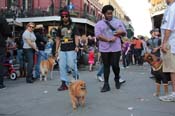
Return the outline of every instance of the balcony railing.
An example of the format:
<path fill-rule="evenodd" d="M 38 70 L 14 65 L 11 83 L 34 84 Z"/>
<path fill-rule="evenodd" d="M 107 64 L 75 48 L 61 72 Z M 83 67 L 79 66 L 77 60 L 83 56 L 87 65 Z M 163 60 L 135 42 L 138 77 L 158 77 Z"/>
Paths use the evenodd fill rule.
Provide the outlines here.
<path fill-rule="evenodd" d="M 15 12 L 9 9 L 2 9 L 0 10 L 0 14 L 6 15 L 4 16 L 7 18 L 13 18 L 15 14 L 15 18 L 16 17 L 19 18 L 34 17 L 52 16 L 55 16 L 59 14 L 59 10 L 55 10 L 52 12 L 48 10 L 46 9 L 48 8 L 45 8 L 41 9 L 36 9 L 26 10 L 28 11 L 24 10 L 17 10 L 16 13 L 13 13 Z M 75 10 L 74 10 L 70 11 L 70 13 L 71 17 L 84 18 L 88 19 L 94 22 L 98 21 L 99 19 L 100 21 L 100 17 L 95 16 L 85 11 Z"/>

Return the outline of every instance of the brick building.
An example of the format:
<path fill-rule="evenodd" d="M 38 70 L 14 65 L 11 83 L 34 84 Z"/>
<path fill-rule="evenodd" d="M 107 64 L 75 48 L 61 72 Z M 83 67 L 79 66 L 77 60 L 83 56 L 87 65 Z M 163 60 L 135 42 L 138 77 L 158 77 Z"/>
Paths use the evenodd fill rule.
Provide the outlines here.
<path fill-rule="evenodd" d="M 162 19 L 163 18 L 163 14 L 167 6 L 166 2 L 163 0 L 149 0 L 151 8 L 150 9 L 150 14 L 152 22 L 153 28 L 160 28 Z"/>
<path fill-rule="evenodd" d="M 98 0 L 1 0 L 0 3 L 0 12 L 5 15 L 8 19 L 9 21 L 14 19 L 14 16 L 17 21 L 24 23 L 24 25 L 28 22 L 42 23 L 43 25 L 47 27 L 52 26 L 57 26 L 57 23 L 60 21 L 59 12 L 63 7 L 70 9 L 70 13 L 72 17 L 73 22 L 77 23 L 79 28 L 82 32 L 81 33 L 89 34 L 93 35 L 93 28 L 95 24 L 98 20 L 102 19 L 102 15 L 101 11 L 103 6 L 103 3 Z M 116 13 L 116 11 L 121 12 L 121 10 L 114 11 L 116 15 L 120 15 L 117 17 L 121 19 L 125 22 L 126 21 L 122 14 L 121 16 L 120 13 Z M 117 8 L 119 7 L 118 5 Z"/>
<path fill-rule="evenodd" d="M 98 4 L 98 0 L 1 0 L 0 3 L 0 12 L 5 15 L 9 20 L 13 20 L 14 16 L 16 20 L 25 24 L 25 23 L 29 22 L 44 23 L 45 26 L 54 25 L 56 25 L 58 21 L 59 23 L 60 18 L 59 16 L 59 12 L 61 8 L 67 6 L 67 7 L 72 3 L 74 7 L 71 10 L 71 15 L 74 19 L 72 20 L 75 21 L 77 23 L 79 23 L 79 27 L 85 31 L 81 33 L 94 33 L 91 31 L 92 32 L 86 31 L 90 29 L 91 30 L 93 30 L 93 27 L 96 21 L 102 18 L 101 10 L 103 5 L 99 3 Z M 44 15 L 44 20 L 43 18 Z"/>

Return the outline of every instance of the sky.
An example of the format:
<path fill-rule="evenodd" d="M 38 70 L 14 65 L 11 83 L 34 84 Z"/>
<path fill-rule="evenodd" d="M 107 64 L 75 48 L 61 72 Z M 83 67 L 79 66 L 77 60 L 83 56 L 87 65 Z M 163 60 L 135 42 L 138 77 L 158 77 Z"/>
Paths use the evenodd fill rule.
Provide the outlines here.
<path fill-rule="evenodd" d="M 126 14 L 126 15 L 130 17 L 133 28 L 134 26 L 134 31 L 135 35 L 134 36 L 140 35 L 147 36 L 149 37 L 150 35 L 150 33 L 149 33 L 152 28 L 151 17 L 150 19 L 149 9 L 149 5 L 148 0 L 116 0 L 119 5 Z"/>

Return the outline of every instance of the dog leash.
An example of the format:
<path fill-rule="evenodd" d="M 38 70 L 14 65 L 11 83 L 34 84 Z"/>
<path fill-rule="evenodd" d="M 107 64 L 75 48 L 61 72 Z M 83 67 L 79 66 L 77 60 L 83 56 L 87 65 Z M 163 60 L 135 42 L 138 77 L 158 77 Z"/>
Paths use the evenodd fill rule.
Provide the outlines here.
<path fill-rule="evenodd" d="M 36 54 L 41 56 L 45 58 L 46 59 L 48 58 L 39 52 L 36 52 Z M 79 79 L 79 75 L 77 73 L 74 78 L 74 76 L 72 77 L 76 80 L 78 80 Z M 72 72 L 75 71 L 71 68 L 70 68 Z M 49 60 L 48 62 L 50 62 Z"/>
<path fill-rule="evenodd" d="M 79 78 L 79 76 L 78 71 L 76 71 L 69 67 L 71 71 L 72 75 L 74 79 L 74 80 L 78 80 Z M 76 72 L 74 76 L 73 73 L 73 72 Z"/>
<path fill-rule="evenodd" d="M 39 55 L 45 58 L 46 60 L 47 58 L 48 57 L 44 55 L 39 52 L 34 53 L 38 55 Z"/>

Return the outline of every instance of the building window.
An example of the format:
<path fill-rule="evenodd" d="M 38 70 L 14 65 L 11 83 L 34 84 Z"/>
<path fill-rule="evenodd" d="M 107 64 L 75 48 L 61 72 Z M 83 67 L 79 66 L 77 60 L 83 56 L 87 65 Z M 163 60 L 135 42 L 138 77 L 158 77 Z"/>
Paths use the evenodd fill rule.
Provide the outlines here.
<path fill-rule="evenodd" d="M 10 9 L 13 2 L 13 0 L 7 0 L 7 8 Z"/>
<path fill-rule="evenodd" d="M 93 15 L 94 11 L 91 7 L 90 14 Z"/>
<path fill-rule="evenodd" d="M 32 10 L 33 6 L 33 2 L 32 4 L 33 0 L 28 0 L 28 9 L 31 10 Z"/>
<path fill-rule="evenodd" d="M 93 10 L 93 14 L 95 17 L 95 10 Z"/>
<path fill-rule="evenodd" d="M 68 0 L 60 0 L 60 8 L 64 8 L 67 7 L 68 3 Z"/>
<path fill-rule="evenodd" d="M 23 0 L 22 2 L 22 6 L 23 10 L 27 9 L 27 6 L 26 8 L 27 4 L 26 0 Z"/>
<path fill-rule="evenodd" d="M 84 11 L 87 12 L 87 4 L 85 2 L 84 7 Z"/>
<path fill-rule="evenodd" d="M 87 5 L 87 13 L 89 13 L 89 5 Z"/>

